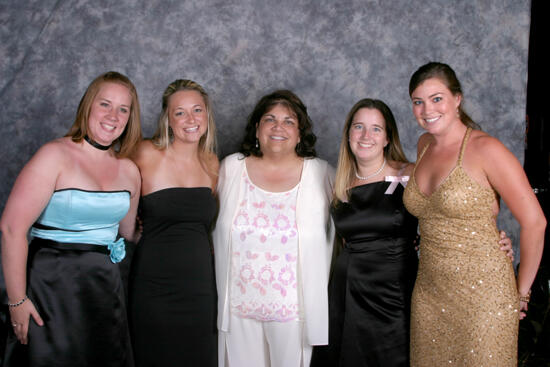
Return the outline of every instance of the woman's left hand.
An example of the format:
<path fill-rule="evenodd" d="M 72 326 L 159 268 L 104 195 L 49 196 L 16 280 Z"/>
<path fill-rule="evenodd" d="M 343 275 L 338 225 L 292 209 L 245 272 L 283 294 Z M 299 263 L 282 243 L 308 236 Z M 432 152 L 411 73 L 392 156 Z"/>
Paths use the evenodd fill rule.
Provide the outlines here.
<path fill-rule="evenodd" d="M 500 236 L 499 244 L 501 245 L 500 250 L 505 251 L 507 256 L 511 259 L 512 263 L 514 260 L 514 252 L 511 239 L 506 235 L 505 231 L 501 231 L 499 232 Z"/>

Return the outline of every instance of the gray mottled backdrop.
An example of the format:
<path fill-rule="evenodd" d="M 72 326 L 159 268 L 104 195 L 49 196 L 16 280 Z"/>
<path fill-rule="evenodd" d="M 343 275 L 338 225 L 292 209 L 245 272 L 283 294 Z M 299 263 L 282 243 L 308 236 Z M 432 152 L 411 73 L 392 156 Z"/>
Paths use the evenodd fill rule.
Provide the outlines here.
<path fill-rule="evenodd" d="M 358 99 L 368 96 L 384 100 L 394 110 L 408 157 L 414 160 L 416 139 L 420 133 L 412 114 L 407 90 L 409 77 L 420 64 L 433 60 L 447 62 L 456 70 L 465 90 L 466 108 L 485 130 L 499 138 L 522 160 L 523 152 L 530 2 L 526 0 L 433 1 L 370 0 L 354 1 L 300 0 L 284 1 L 246 0 L 189 1 L 161 0 L 93 0 L 0 0 L 0 205 L 2 209 L 18 172 L 40 145 L 65 134 L 73 120 L 78 102 L 90 80 L 106 70 L 118 70 L 128 75 L 137 86 L 141 102 L 144 135 L 149 137 L 154 131 L 163 89 L 175 78 L 190 78 L 203 85 L 212 96 L 217 125 L 220 158 L 238 149 L 246 117 L 260 96 L 277 88 L 291 88 L 304 100 L 313 118 L 320 156 L 335 165 L 344 116 Z M 517 238 L 517 226 L 506 212 L 500 222 Z"/>

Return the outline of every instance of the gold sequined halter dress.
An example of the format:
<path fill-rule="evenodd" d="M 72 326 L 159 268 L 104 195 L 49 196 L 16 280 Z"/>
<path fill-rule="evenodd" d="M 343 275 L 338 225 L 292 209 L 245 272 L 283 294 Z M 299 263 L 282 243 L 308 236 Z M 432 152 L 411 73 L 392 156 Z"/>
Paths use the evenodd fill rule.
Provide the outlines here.
<path fill-rule="evenodd" d="M 429 197 L 419 190 L 413 174 L 403 196 L 404 203 L 409 212 L 418 217 L 421 237 L 419 269 L 412 298 L 411 315 L 411 366 L 452 366 L 501 367 L 517 365 L 517 343 L 519 304 L 514 273 L 511 262 L 499 248 L 499 237 L 495 218 L 492 210 L 496 195 L 493 190 L 481 186 L 467 175 L 462 166 L 462 159 L 471 129 L 467 129 L 463 140 L 456 166 L 436 190 Z M 417 163 L 421 160 L 429 144 L 422 151 Z"/>

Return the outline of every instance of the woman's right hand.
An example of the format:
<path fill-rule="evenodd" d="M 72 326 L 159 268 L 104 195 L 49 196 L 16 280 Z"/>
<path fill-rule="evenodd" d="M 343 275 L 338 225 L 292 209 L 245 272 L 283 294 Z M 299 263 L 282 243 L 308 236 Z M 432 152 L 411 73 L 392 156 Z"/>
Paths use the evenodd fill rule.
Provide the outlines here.
<path fill-rule="evenodd" d="M 520 311 L 519 318 L 520 320 L 524 319 L 527 315 L 528 307 L 528 303 L 524 301 L 520 301 Z"/>
<path fill-rule="evenodd" d="M 508 237 L 505 231 L 500 230 L 499 233 L 500 238 L 499 243 L 500 246 L 501 244 L 500 250 L 505 252 L 508 257 L 513 263 L 514 259 L 514 252 L 511 239 Z"/>
<path fill-rule="evenodd" d="M 20 343 L 26 345 L 28 342 L 28 332 L 30 321 L 31 315 L 34 320 L 39 326 L 43 326 L 44 323 L 31 300 L 28 299 L 19 306 L 9 308 L 12 326 L 15 334 Z"/>

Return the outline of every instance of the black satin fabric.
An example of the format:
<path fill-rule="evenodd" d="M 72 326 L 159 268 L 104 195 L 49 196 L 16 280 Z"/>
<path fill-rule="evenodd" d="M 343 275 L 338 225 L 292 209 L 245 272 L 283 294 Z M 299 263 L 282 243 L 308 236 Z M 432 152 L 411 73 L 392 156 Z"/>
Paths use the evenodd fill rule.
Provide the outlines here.
<path fill-rule="evenodd" d="M 417 230 L 417 220 L 405 210 L 402 200 L 403 188 L 400 184 L 391 196 L 384 194 L 390 182 L 377 182 L 352 188 L 350 201 L 331 209 L 337 232 L 345 241 L 344 248 L 335 261 L 332 278 L 329 287 L 329 346 L 314 348 L 311 366 L 373 366 L 388 367 L 409 365 L 409 335 L 410 301 L 417 270 L 417 258 L 413 243 Z"/>
<path fill-rule="evenodd" d="M 211 242 L 209 237 L 211 225 L 216 213 L 217 204 L 209 187 L 194 188 L 173 188 L 157 191 L 142 197 L 140 205 L 140 217 L 143 222 L 143 234 L 134 255 L 130 277 L 130 310 L 131 332 L 135 355 L 136 367 L 217 366 L 216 290 Z"/>
<path fill-rule="evenodd" d="M 40 327 L 31 318 L 29 330 L 29 343 L 25 346 L 19 343 L 10 328 L 6 350 L 4 366 L 22 367 L 27 366 L 61 367 L 88 366 L 133 366 L 133 357 L 130 342 L 123 286 L 119 271 L 118 265 L 111 262 L 108 254 L 95 251 L 87 251 L 86 245 L 91 249 L 99 249 L 98 245 L 79 244 L 78 248 L 71 248 L 71 244 L 59 243 L 35 238 L 29 246 L 27 293 L 44 321 L 44 326 Z"/>

